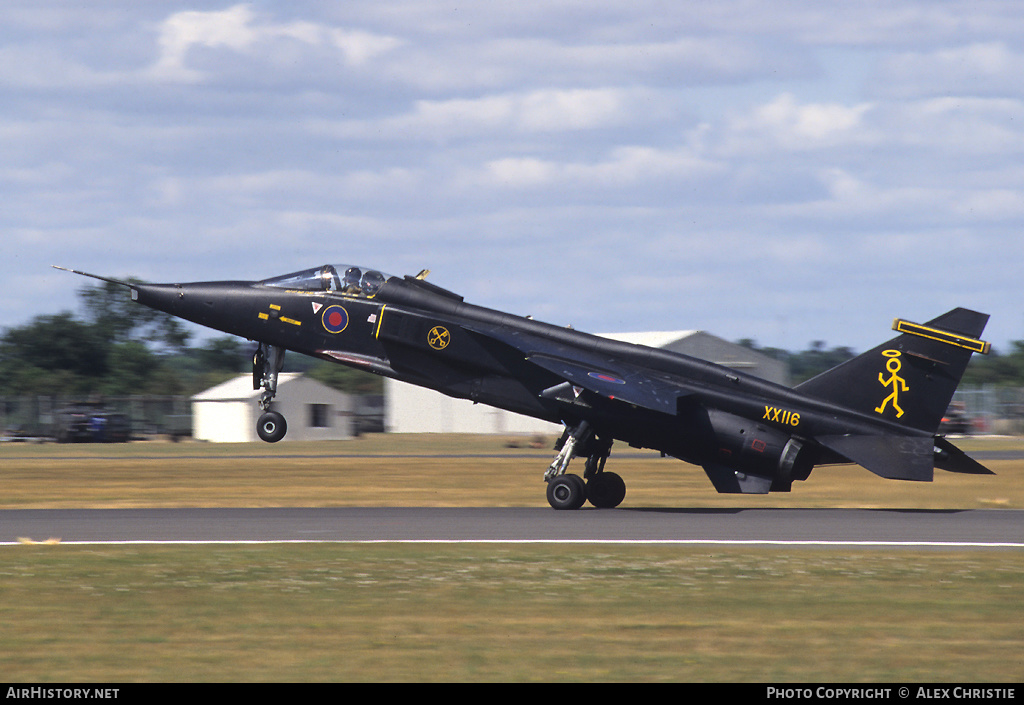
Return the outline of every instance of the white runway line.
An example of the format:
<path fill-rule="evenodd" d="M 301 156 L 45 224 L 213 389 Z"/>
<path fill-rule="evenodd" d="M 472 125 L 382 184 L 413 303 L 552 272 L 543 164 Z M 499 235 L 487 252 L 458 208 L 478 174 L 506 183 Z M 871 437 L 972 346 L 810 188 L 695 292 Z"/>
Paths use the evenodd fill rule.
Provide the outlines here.
<path fill-rule="evenodd" d="M 63 541 L 57 540 L 0 542 L 0 546 L 41 545 L 95 546 L 140 545 L 262 545 L 285 544 L 416 544 L 439 545 L 476 544 L 518 545 L 642 545 L 709 546 L 816 547 L 855 547 L 938 548 L 999 548 L 1024 549 L 1024 543 L 1018 542 L 897 541 L 732 540 L 724 539 L 668 539 L 660 540 L 588 539 L 354 539 L 294 539 L 290 540 L 131 540 Z"/>

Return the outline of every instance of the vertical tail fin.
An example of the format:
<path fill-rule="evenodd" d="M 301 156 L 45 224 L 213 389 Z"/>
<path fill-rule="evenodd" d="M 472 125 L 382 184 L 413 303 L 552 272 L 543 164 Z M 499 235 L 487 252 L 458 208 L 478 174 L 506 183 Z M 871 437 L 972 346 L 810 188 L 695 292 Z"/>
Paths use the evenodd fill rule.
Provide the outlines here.
<path fill-rule="evenodd" d="M 876 415 L 914 429 L 935 433 L 958 385 L 973 352 L 988 353 L 989 344 L 979 339 L 988 320 L 989 315 L 957 308 L 921 326 L 897 318 L 892 327 L 902 334 L 867 352 L 797 386 L 797 391 L 871 415 Z"/>

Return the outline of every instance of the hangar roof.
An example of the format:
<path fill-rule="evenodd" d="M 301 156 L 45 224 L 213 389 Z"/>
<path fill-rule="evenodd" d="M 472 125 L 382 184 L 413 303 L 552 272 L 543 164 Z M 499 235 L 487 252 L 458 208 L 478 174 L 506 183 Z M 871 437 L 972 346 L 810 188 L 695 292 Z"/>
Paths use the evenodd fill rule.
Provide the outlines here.
<path fill-rule="evenodd" d="M 603 333 L 597 335 L 617 341 L 643 345 L 650 347 L 660 348 L 696 334 L 701 331 L 691 330 L 684 330 L 680 331 L 660 331 L 613 333 Z"/>

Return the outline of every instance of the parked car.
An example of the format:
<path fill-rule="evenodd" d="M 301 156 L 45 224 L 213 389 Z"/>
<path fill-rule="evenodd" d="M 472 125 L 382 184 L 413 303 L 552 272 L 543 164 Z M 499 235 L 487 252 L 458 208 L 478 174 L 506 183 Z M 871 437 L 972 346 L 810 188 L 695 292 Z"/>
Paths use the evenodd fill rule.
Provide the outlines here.
<path fill-rule="evenodd" d="M 948 408 L 946 413 L 941 422 L 938 430 L 940 434 L 955 434 L 962 435 L 971 433 L 973 429 L 973 424 L 971 418 L 967 415 L 966 410 L 963 404 L 959 402 L 953 402 Z"/>
<path fill-rule="evenodd" d="M 55 426 L 54 435 L 58 442 L 66 443 L 83 442 L 127 442 L 130 438 L 130 423 L 125 415 L 96 406 L 86 405 L 76 405 L 57 411 L 54 420 Z"/>

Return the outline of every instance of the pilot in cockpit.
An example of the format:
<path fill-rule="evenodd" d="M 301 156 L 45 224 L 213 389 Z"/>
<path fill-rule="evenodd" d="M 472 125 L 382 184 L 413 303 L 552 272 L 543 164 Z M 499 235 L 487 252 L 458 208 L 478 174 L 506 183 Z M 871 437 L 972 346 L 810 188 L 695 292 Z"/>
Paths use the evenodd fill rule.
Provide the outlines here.
<path fill-rule="evenodd" d="M 377 293 L 385 281 L 383 274 L 377 271 L 370 270 L 362 277 L 361 284 L 364 295 L 372 297 Z"/>
<path fill-rule="evenodd" d="M 357 267 L 349 267 L 346 271 L 344 277 L 342 289 L 342 293 L 349 294 L 357 294 L 361 293 L 360 282 L 362 275 L 361 270 Z"/>

